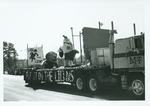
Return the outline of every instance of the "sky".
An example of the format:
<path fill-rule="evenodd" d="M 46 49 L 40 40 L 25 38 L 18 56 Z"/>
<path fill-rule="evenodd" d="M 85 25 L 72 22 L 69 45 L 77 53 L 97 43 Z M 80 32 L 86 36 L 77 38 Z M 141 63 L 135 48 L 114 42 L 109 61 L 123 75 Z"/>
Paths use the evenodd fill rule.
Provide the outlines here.
<path fill-rule="evenodd" d="M 103 23 L 102 29 L 111 29 L 111 21 L 115 22 L 114 23 L 114 28 L 119 33 L 115 35 L 115 39 L 128 37 L 134 35 L 133 27 L 133 23 L 137 24 L 136 25 L 136 30 L 137 36 L 141 32 L 145 32 L 145 0 L 112 0 L 72 0 L 4 0 L 6 1 L 0 0 L 0 15 L 1 13 L 0 22 L 0 34 L 2 37 L 2 41 L 5 41 L 13 43 L 18 53 L 18 59 L 26 59 L 26 53 L 27 43 L 31 47 L 43 45 L 43 49 L 44 55 L 49 51 L 53 51 L 57 53 L 59 48 L 63 43 L 63 39 L 62 35 L 67 35 L 72 41 L 71 27 L 73 27 L 73 34 L 78 36 L 80 31 L 81 33 L 83 27 L 87 27 L 98 28 L 98 23 L 99 21 Z M 74 37 L 75 43 L 75 49 L 79 50 L 80 45 L 79 44 L 79 37 Z"/>

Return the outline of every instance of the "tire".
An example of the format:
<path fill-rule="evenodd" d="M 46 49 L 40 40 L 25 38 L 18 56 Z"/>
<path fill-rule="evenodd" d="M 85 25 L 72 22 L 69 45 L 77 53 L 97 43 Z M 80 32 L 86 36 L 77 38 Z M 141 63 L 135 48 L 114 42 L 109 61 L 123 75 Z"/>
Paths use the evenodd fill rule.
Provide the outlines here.
<path fill-rule="evenodd" d="M 129 87 L 129 91 L 131 94 L 131 95 L 137 99 L 143 99 L 145 94 L 144 80 L 140 78 L 134 78 L 130 83 Z"/>
<path fill-rule="evenodd" d="M 82 77 L 78 77 L 76 80 L 75 84 L 78 91 L 83 91 L 85 87 L 85 83 Z"/>
<path fill-rule="evenodd" d="M 91 76 L 88 81 L 88 84 L 89 90 L 91 93 L 95 93 L 99 92 L 100 88 L 99 85 L 100 85 L 97 77 Z"/>

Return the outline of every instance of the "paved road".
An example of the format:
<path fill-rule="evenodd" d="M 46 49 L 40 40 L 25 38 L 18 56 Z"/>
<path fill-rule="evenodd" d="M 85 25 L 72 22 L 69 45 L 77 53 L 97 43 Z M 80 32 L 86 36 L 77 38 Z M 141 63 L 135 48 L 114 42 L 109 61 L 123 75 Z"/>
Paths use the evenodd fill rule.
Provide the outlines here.
<path fill-rule="evenodd" d="M 41 86 L 32 87 L 25 83 L 23 79 L 23 76 L 5 75 L 3 75 L 4 81 L 4 101 L 98 101 L 115 100 L 134 100 L 131 98 L 125 93 L 115 90 L 107 90 L 104 91 L 99 94 L 94 95 L 87 92 L 78 92 L 74 87 L 67 85 L 57 85 L 53 87 L 48 86 L 44 84 L 40 85 Z"/>

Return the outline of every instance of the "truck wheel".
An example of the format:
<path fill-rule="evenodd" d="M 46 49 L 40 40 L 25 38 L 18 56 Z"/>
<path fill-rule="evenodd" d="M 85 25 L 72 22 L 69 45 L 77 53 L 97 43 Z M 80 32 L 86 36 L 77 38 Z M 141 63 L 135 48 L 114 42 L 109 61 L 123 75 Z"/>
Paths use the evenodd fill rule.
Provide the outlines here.
<path fill-rule="evenodd" d="M 143 98 L 144 96 L 145 91 L 144 84 L 144 80 L 143 80 L 140 78 L 136 78 L 132 80 L 129 86 L 129 91 L 131 92 L 132 96 L 136 97 L 137 98 Z"/>
<path fill-rule="evenodd" d="M 95 93 L 99 91 L 99 83 L 97 78 L 92 76 L 91 78 L 90 76 L 88 83 L 90 92 Z"/>
<path fill-rule="evenodd" d="M 80 77 L 77 78 L 75 84 L 76 82 L 76 88 L 80 91 L 82 91 L 84 87 L 84 82 L 82 78 Z"/>

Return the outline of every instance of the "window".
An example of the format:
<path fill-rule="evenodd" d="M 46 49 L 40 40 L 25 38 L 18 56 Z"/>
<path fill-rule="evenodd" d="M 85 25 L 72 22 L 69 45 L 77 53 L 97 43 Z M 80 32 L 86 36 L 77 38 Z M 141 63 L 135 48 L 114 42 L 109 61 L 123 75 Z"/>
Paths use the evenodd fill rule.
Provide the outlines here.
<path fill-rule="evenodd" d="M 142 39 L 137 37 L 136 39 L 135 37 L 135 48 L 138 49 L 142 49 L 143 48 L 142 45 L 142 40 L 141 42 Z"/>

